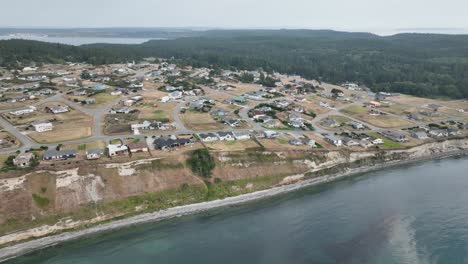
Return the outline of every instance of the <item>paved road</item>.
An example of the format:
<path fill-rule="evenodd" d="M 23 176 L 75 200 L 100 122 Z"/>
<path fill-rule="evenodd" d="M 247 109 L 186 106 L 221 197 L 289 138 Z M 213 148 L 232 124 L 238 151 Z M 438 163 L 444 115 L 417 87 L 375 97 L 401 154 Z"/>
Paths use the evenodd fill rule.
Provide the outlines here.
<path fill-rule="evenodd" d="M 93 117 L 93 121 L 92 136 L 82 139 L 67 141 L 61 143 L 74 144 L 80 144 L 100 140 L 107 142 L 113 139 L 120 138 L 138 138 L 143 139 L 147 137 L 171 135 L 205 133 L 223 131 L 232 131 L 232 128 L 227 127 L 223 129 L 196 131 L 186 128 L 180 117 L 180 111 L 187 103 L 199 98 L 198 96 L 187 97 L 183 100 L 174 108 L 172 113 L 176 129 L 171 131 L 156 131 L 150 134 L 145 134 L 135 135 L 130 133 L 128 134 L 111 136 L 103 134 L 102 126 L 104 117 L 114 105 L 127 97 L 120 97 L 107 104 L 103 108 L 93 109 L 87 108 L 78 103 L 70 101 L 64 98 L 62 94 L 57 94 L 46 98 L 32 104 L 36 106 L 48 102 L 61 102 L 69 105 L 77 110 Z M 33 148 L 42 146 L 55 147 L 58 143 L 50 144 L 39 144 L 35 142 L 28 137 L 19 132 L 16 128 L 0 116 L 0 125 L 7 131 L 21 141 L 22 145 L 18 148 L 0 150 L 0 154 L 12 153 L 18 150 L 23 151 Z M 332 110 L 327 113 L 318 115 L 311 121 L 315 128 L 315 132 L 321 134 L 330 134 L 335 132 L 323 129 L 316 124 L 328 116 L 333 115 L 339 115 L 344 116 L 354 121 L 362 123 L 370 129 L 366 130 L 360 130 L 364 133 L 371 132 L 377 132 L 385 129 L 377 127 L 360 120 L 359 120 L 340 112 L 342 108 L 351 106 L 348 104 Z M 239 112 L 239 116 L 251 125 L 253 129 L 237 130 L 240 131 L 250 131 L 254 130 L 258 131 L 265 130 L 260 123 L 256 123 L 252 119 L 248 117 L 248 111 L 253 107 L 243 106 L 239 106 L 243 108 Z M 401 129 L 410 128 L 419 125 L 427 125 L 434 122 L 419 122 L 412 125 L 393 128 L 391 129 Z M 301 135 L 305 132 L 301 130 L 279 130 L 277 131 L 297 135 Z M 441 122 L 453 120 L 458 121 L 465 120 L 467 117 L 457 117 L 444 120 L 439 120 L 436 122 Z M 236 95 L 225 91 L 221 91 L 215 90 L 211 94 L 219 93 L 232 96 Z M 270 103 L 276 99 L 261 101 L 265 103 Z M 362 102 L 356 102 L 351 105 L 362 105 Z M 0 111 L 2 113 L 12 111 L 12 109 Z M 145 73 L 139 72 L 142 77 Z M 395 116 L 389 112 L 388 114 Z"/>

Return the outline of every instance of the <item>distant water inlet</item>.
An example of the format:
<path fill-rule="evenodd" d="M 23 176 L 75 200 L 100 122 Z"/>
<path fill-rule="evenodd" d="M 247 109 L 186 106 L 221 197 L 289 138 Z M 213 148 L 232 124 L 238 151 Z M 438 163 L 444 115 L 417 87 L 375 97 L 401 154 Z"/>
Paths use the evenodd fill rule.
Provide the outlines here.
<path fill-rule="evenodd" d="M 0 40 L 16 39 L 20 39 L 33 40 L 45 42 L 58 43 L 78 46 L 80 45 L 100 43 L 115 44 L 140 44 L 148 41 L 152 39 L 146 38 L 126 38 L 104 37 L 53 37 L 38 35 L 12 35 L 14 36 L 6 35 L 0 35 Z"/>
<path fill-rule="evenodd" d="M 374 172 L 331 184 L 314 187 L 270 199 L 161 222 L 137 226 L 73 241 L 11 260 L 6 263 L 45 263 L 49 264 L 82 263 L 205 263 L 275 263 L 322 264 L 334 263 L 405 264 L 426 264 L 434 263 L 453 264 L 468 263 L 468 173 L 468 158 L 454 158 L 423 163 L 416 165 Z"/>

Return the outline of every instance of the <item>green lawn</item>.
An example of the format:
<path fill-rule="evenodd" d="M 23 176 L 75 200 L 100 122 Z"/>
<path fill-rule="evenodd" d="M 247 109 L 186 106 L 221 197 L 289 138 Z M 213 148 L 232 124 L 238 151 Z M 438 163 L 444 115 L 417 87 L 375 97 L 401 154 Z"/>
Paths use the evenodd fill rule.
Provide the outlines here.
<path fill-rule="evenodd" d="M 369 136 L 378 137 L 376 138 L 381 138 L 384 142 L 383 146 L 382 144 L 381 147 L 382 148 L 399 148 L 403 147 L 400 143 L 390 140 L 390 139 L 383 136 L 375 132 L 371 132 L 373 133 L 368 133 Z"/>

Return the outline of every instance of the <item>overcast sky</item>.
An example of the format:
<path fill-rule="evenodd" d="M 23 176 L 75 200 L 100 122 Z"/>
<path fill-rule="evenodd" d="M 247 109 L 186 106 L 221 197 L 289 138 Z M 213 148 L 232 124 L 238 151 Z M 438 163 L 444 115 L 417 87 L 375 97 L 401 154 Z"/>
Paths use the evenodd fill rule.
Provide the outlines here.
<path fill-rule="evenodd" d="M 73 0 L 21 0 L 9 1 L 3 0 L 0 6 L 0 27 L 200 27 L 245 28 L 309 28 L 354 29 L 434 28 L 468 28 L 468 0 Z"/>

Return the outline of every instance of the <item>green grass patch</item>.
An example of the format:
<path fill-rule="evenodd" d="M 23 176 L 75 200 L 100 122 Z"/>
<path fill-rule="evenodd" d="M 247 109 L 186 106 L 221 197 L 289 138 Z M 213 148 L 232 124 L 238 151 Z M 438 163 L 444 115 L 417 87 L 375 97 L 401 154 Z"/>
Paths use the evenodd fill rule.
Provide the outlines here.
<path fill-rule="evenodd" d="M 340 110 L 345 113 L 357 114 L 366 113 L 368 109 L 362 106 L 354 105 L 352 105 Z"/>
<path fill-rule="evenodd" d="M 237 144 L 239 142 L 235 141 L 227 141 L 223 143 L 227 146 L 232 146 Z"/>
<path fill-rule="evenodd" d="M 369 136 L 378 137 L 376 138 L 381 138 L 384 142 L 384 144 L 379 146 L 379 148 L 401 148 L 402 146 L 400 143 L 393 141 L 390 139 L 379 134 L 375 132 L 371 132 L 373 133 L 368 133 Z"/>
<path fill-rule="evenodd" d="M 191 153 L 189 159 L 187 159 L 187 163 L 188 165 L 195 174 L 206 178 L 210 178 L 212 170 L 214 169 L 216 165 L 215 161 L 209 152 L 208 149 L 199 149 L 192 152 Z"/>
<path fill-rule="evenodd" d="M 32 197 L 34 201 L 39 207 L 43 208 L 47 207 L 50 203 L 50 200 L 47 198 L 40 196 L 36 194 L 32 194 Z"/>

